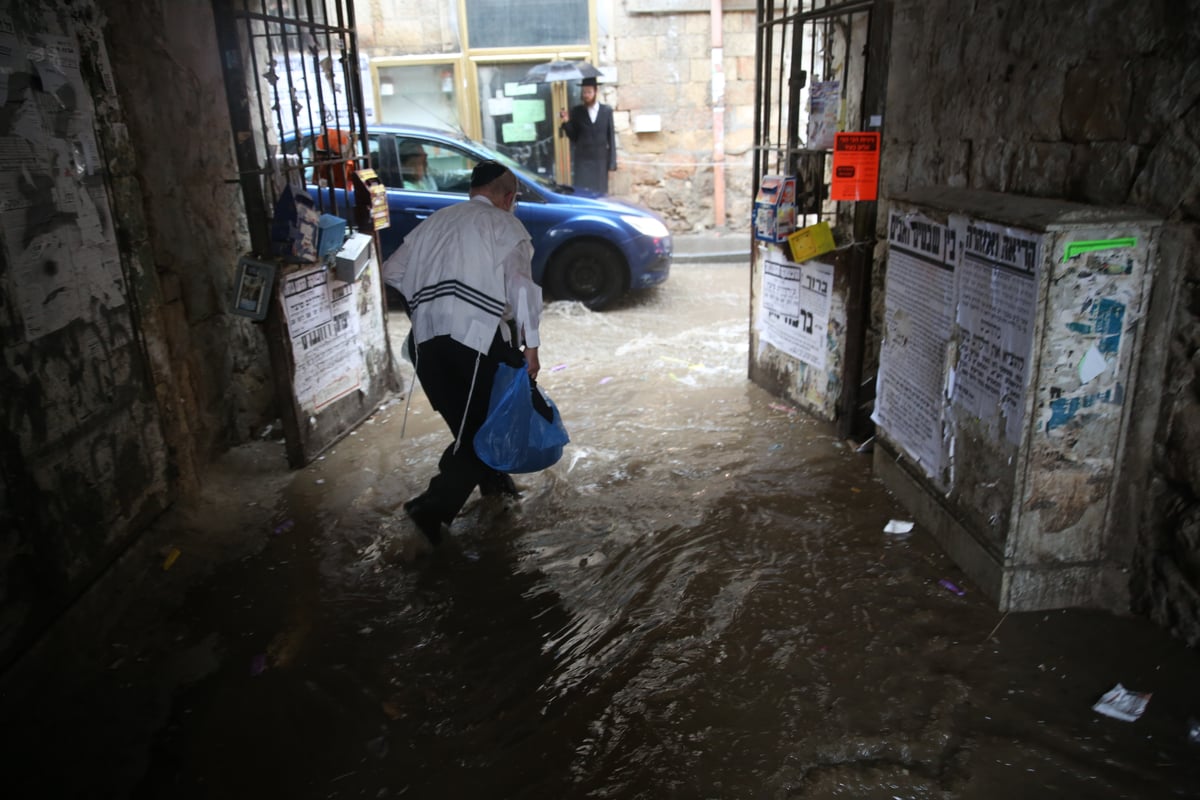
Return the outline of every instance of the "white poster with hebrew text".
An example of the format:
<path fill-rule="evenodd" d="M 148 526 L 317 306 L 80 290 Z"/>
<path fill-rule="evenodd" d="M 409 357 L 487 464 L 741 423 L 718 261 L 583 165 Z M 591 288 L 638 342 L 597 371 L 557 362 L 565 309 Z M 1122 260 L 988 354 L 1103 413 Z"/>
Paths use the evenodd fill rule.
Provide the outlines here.
<path fill-rule="evenodd" d="M 833 266 L 810 260 L 799 264 L 787 261 L 780 253 L 772 251 L 764 261 L 760 326 L 761 338 L 783 352 L 818 369 L 825 370 L 828 350 L 827 331 L 833 282 Z"/>
<path fill-rule="evenodd" d="M 956 324 L 960 330 L 958 358 L 951 395 L 951 405 L 977 419 L 996 438 L 1019 444 L 1037 304 L 1037 267 L 1041 258 L 1041 236 L 1035 233 L 978 220 L 952 216 L 951 223 L 962 246 L 962 258 L 958 271 L 958 299 Z"/>

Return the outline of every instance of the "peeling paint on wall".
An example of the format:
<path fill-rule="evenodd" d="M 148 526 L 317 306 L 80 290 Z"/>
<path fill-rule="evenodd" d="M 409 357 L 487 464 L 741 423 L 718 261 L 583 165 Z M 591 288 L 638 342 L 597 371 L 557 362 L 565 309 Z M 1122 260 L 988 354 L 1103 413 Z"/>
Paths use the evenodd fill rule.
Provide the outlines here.
<path fill-rule="evenodd" d="M 0 443 L 0 573 L 15 577 L 0 583 L 0 664 L 7 660 L 114 558 L 167 502 L 167 452 L 142 341 L 122 263 L 108 171 L 97 142 L 95 106 L 85 75 L 105 72 L 83 63 L 79 41 L 88 23 L 86 8 L 67 13 L 52 3 L 14 19 L 0 18 L 0 241 L 0 329 L 4 330 L 0 377 L 5 387 L 1 409 L 5 422 Z"/>
<path fill-rule="evenodd" d="M 0 125 L 0 226 L 10 278 L 10 287 L 20 311 L 25 341 L 34 341 L 75 321 L 92 319 L 100 309 L 123 306 L 125 298 L 113 223 L 108 207 L 102 168 L 95 137 L 93 106 L 81 74 L 79 48 L 74 38 L 36 30 L 19 35 L 11 23 L 0 22 L 0 53 L 4 54 L 5 98 L 3 121 Z"/>

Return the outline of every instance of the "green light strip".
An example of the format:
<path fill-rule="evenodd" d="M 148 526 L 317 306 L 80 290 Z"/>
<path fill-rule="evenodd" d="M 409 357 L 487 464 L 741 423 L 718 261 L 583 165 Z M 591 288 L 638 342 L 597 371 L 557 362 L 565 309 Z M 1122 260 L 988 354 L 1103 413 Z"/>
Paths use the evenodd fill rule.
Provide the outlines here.
<path fill-rule="evenodd" d="M 1084 253 L 1111 249 L 1136 247 L 1138 239 L 1131 237 L 1113 239 L 1072 242 L 1066 245 L 1063 258 L 1064 262 Z"/>

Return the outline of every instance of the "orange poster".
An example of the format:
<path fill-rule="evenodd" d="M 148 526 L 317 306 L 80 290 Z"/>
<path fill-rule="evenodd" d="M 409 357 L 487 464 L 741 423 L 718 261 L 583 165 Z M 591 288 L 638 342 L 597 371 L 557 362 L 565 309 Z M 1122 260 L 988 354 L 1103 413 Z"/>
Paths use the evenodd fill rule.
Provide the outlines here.
<path fill-rule="evenodd" d="M 830 199 L 836 201 L 872 201 L 877 199 L 879 163 L 880 136 L 879 132 L 844 132 L 835 134 Z"/>

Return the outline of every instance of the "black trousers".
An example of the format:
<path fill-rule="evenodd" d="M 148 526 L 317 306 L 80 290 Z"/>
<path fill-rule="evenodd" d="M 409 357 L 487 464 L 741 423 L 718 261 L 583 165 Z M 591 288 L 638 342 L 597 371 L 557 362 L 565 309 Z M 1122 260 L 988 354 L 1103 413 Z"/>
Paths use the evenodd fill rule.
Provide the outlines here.
<path fill-rule="evenodd" d="M 416 363 L 417 376 L 432 406 L 443 418 L 454 436 L 459 437 L 457 448 L 453 440 L 439 459 L 439 472 L 431 480 L 425 492 L 413 501 L 414 506 L 449 524 L 462 508 L 476 486 L 495 486 L 504 476 L 482 462 L 476 454 L 473 443 L 475 435 L 486 419 L 489 401 L 497 367 L 500 363 L 523 364 L 523 354 L 516 348 L 504 341 L 498 330 L 488 353 L 483 354 L 446 336 L 435 337 L 417 346 Z"/>

